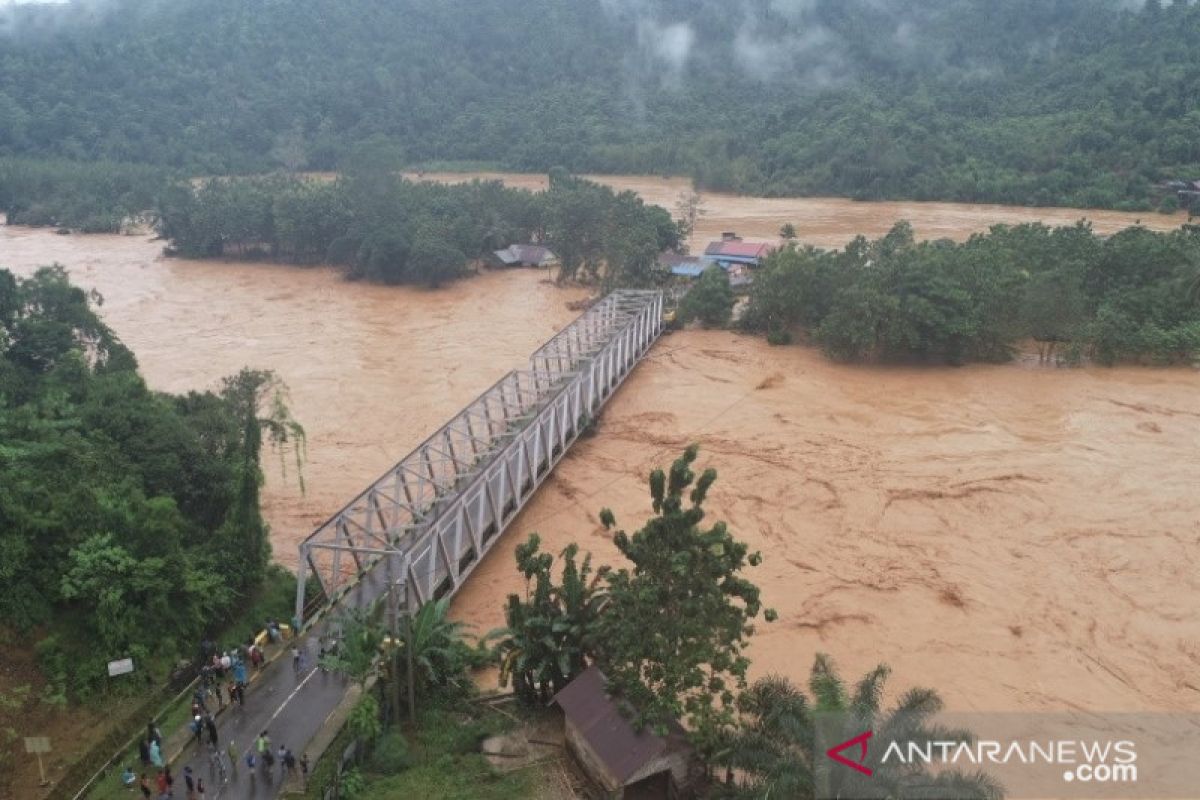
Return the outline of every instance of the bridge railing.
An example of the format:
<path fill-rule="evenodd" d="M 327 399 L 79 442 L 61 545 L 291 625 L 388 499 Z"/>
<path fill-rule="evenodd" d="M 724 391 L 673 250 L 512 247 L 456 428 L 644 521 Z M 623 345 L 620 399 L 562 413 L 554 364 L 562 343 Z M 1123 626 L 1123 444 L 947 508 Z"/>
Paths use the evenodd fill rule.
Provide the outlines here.
<path fill-rule="evenodd" d="M 603 404 L 661 332 L 663 299 L 660 292 L 623 290 L 607 295 L 531 355 L 529 368 L 510 372 L 323 524 L 300 545 L 296 617 L 305 620 L 304 594 L 307 577 L 315 577 L 328 601 L 334 601 L 355 585 L 357 604 L 376 601 L 396 583 L 404 606 L 415 607 L 432 598 L 455 591 L 580 433 L 583 425 Z"/>

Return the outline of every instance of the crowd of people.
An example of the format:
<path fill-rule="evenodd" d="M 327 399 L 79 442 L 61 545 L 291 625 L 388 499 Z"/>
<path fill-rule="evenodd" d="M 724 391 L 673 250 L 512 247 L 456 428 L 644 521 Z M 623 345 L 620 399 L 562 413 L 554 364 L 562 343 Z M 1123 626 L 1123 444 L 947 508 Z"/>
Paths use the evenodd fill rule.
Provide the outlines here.
<path fill-rule="evenodd" d="M 266 664 L 266 654 L 252 634 L 243 645 L 219 652 L 213 641 L 206 640 L 200 644 L 198 684 L 192 698 L 189 728 L 198 753 L 207 737 L 210 755 L 216 760 L 221 759 L 220 739 L 215 717 L 227 705 L 244 709 L 250 670 L 259 670 Z M 168 762 L 161 728 L 151 719 L 138 747 L 142 770 L 139 777 L 130 765 L 121 775 L 122 784 L 131 790 L 136 784 L 144 799 L 175 800 L 175 780 Z M 281 777 L 294 774 L 298 768 L 302 774 L 307 775 L 307 755 L 297 760 L 292 751 L 281 743 L 276 754 L 272 750 L 268 733 L 265 729 L 244 756 L 252 776 L 257 765 L 261 764 L 265 775 L 271 777 L 276 760 L 280 765 Z M 188 766 L 183 774 L 187 800 L 206 800 L 207 786 Z M 265 627 L 270 642 L 280 642 L 284 636 L 280 625 L 275 620 L 268 620 Z M 239 760 L 235 744 L 231 739 L 226 746 L 226 755 L 235 777 Z M 295 645 L 292 649 L 293 663 L 298 664 L 301 652 Z"/>

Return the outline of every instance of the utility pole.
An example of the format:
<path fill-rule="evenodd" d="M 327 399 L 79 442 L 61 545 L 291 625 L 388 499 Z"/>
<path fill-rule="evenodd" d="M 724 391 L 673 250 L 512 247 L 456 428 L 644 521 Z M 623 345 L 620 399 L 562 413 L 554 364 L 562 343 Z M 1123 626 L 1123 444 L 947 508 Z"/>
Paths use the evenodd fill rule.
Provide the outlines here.
<path fill-rule="evenodd" d="M 408 706 L 410 724 L 415 726 L 416 722 L 415 701 L 415 673 L 412 622 L 412 610 L 408 601 L 407 583 L 410 573 L 411 556 L 407 556 L 404 568 L 406 593 L 405 594 L 405 645 L 407 672 Z"/>
<path fill-rule="evenodd" d="M 388 595 L 388 630 L 391 641 L 390 655 L 391 671 L 391 691 L 392 721 L 398 722 L 400 715 L 401 694 L 400 696 L 399 649 L 400 644 L 398 622 L 398 605 L 399 601 L 396 581 L 394 573 L 393 564 L 396 555 L 394 551 L 386 554 L 385 577 Z"/>

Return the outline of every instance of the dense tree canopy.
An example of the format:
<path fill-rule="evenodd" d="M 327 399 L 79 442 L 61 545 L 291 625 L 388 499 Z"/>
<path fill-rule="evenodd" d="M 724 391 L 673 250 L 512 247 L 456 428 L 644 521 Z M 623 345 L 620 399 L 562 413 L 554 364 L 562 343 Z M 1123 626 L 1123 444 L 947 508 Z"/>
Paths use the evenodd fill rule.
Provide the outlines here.
<path fill-rule="evenodd" d="M 945 240 L 916 243 L 909 225 L 901 221 L 883 238 L 871 241 L 859 236 L 839 252 L 790 246 L 772 255 L 756 278 L 743 324 L 779 342 L 798 328 L 834 357 L 848 360 L 918 358 L 950 362 L 1008 360 L 1020 340 L 1034 339 L 1044 359 L 1090 357 L 1104 363 L 1140 359 L 1156 363 L 1177 363 L 1200 355 L 1200 226 L 1187 226 L 1167 234 L 1135 226 L 1106 238 L 1095 235 L 1086 223 L 1052 229 L 1039 223 L 996 227 L 961 244 Z"/>
<path fill-rule="evenodd" d="M 734 703 L 737 692 L 744 688 L 750 661 L 745 652 L 760 612 L 768 622 L 775 620 L 775 610 L 763 609 L 758 587 L 745 576 L 746 568 L 759 565 L 762 556 L 734 537 L 722 521 L 705 528 L 703 503 L 718 474 L 711 467 L 698 476 L 691 469 L 699 449 L 693 444 L 665 471 L 656 468 L 648 479 L 654 515 L 632 535 L 616 529 L 613 543 L 632 566 L 605 571 L 606 599 L 596 625 L 595 649 L 611 691 L 629 704 L 638 725 L 649 724 L 662 733 L 672 720 L 680 719 L 701 751 L 709 755 L 734 721 Z M 617 523 L 608 509 L 601 511 L 601 522 L 611 531 Z"/>
<path fill-rule="evenodd" d="M 20 631 L 44 625 L 37 650 L 48 679 L 60 691 L 85 692 L 102 682 L 108 660 L 132 656 L 145 667 L 165 663 L 182 652 L 190 656 L 199 637 L 226 621 L 233 606 L 260 583 L 270 555 L 266 529 L 258 510 L 259 448 L 264 436 L 273 441 L 292 440 L 301 433 L 274 398 L 278 386 L 270 374 L 246 371 L 228 380 L 221 392 L 172 396 L 150 392 L 138 374 L 133 355 L 94 314 L 88 294 L 70 284 L 62 268 L 45 268 L 23 281 L 0 269 L 0 584 L 0 620 Z"/>
<path fill-rule="evenodd" d="M 560 279 L 604 280 L 609 285 L 641 286 L 651 282 L 658 253 L 679 244 L 678 228 L 665 209 L 647 205 L 632 192 L 615 193 L 608 187 L 554 171 L 548 193 L 507 188 L 495 181 L 450 185 L 406 180 L 389 172 L 355 172 L 331 182 L 280 175 L 241 179 L 213 178 L 198 185 L 186 181 L 171 186 L 161 206 L 160 230 L 178 252 L 191 257 L 254 256 L 304 263 L 329 263 L 347 266 L 349 276 L 385 283 L 419 283 L 436 286 L 464 275 L 468 263 L 511 244 L 542 240 L 561 257 Z"/>
<path fill-rule="evenodd" d="M 706 187 L 770 194 L 815 194 L 1143 208 L 1174 199 L 1151 191 L 1152 183 L 1171 177 L 1200 178 L 1200 6 L 1188 0 L 1139 4 L 1122 0 L 769 0 L 383 0 L 260 2 L 239 0 L 114 1 L 103 3 L 21 4 L 0 11 L 0 156 L 147 162 L 202 175 L 344 167 L 362 141 L 372 141 L 412 164 L 470 160 L 521 169 L 692 174 Z"/>

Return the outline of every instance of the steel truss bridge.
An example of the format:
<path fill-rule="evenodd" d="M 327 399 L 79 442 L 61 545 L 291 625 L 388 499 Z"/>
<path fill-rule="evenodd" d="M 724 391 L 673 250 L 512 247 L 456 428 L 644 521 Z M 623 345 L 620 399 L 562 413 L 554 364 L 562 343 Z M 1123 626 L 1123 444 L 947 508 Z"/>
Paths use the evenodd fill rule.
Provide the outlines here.
<path fill-rule="evenodd" d="M 340 603 L 367 609 L 387 597 L 392 611 L 412 612 L 428 601 L 455 593 L 576 439 L 661 333 L 664 295 L 658 291 L 620 290 L 607 295 L 533 353 L 528 366 L 508 373 L 311 534 L 299 546 L 296 619 L 306 623 L 306 583 L 310 578 L 319 582 L 321 601 L 316 610 Z"/>

